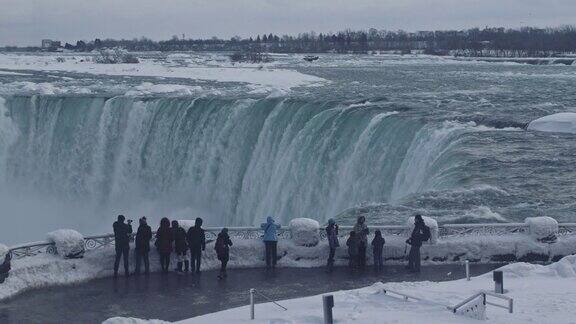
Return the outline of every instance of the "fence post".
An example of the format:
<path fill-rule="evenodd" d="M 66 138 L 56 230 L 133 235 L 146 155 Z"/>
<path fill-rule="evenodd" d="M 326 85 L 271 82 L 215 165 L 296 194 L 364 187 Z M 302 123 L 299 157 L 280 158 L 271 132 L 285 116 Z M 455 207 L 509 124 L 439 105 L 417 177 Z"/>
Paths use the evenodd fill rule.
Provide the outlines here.
<path fill-rule="evenodd" d="M 503 272 L 501 271 L 494 271 L 493 274 L 493 279 L 495 283 L 495 292 L 500 294 L 504 294 L 503 279 Z"/>
<path fill-rule="evenodd" d="M 251 320 L 254 320 L 255 318 L 255 310 L 254 299 L 254 295 L 255 289 L 251 288 L 253 289 L 250 289 L 250 316 Z"/>
<path fill-rule="evenodd" d="M 323 302 L 324 324 L 333 324 L 333 318 L 332 309 L 334 306 L 334 299 L 333 295 L 325 295 L 322 297 L 323 301 Z"/>
<path fill-rule="evenodd" d="M 467 281 L 470 281 L 470 273 L 469 260 L 465 260 L 465 265 L 466 275 Z"/>

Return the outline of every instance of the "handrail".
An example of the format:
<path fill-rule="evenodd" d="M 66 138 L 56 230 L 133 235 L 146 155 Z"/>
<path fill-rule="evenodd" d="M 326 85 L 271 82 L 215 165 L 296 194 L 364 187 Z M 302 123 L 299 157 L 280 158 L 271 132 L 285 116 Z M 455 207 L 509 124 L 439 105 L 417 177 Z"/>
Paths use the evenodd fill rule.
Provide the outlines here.
<path fill-rule="evenodd" d="M 452 312 L 456 313 L 458 309 L 476 298 L 480 296 L 484 296 L 484 300 L 485 304 L 501 308 L 506 309 L 511 313 L 513 313 L 513 298 L 500 294 L 495 293 L 488 291 L 481 291 L 468 298 L 463 301 L 452 307 Z M 489 296 L 505 300 L 509 303 L 505 306 L 487 301 L 485 296 Z"/>
<path fill-rule="evenodd" d="M 497 223 L 475 224 L 444 224 L 439 226 L 439 237 L 474 235 L 504 235 L 510 233 L 527 233 L 529 228 L 528 224 L 522 223 Z M 49 241 L 39 241 L 28 243 L 20 244 L 10 247 L 10 252 L 13 252 L 17 259 L 38 254 L 43 252 L 52 254 L 57 253 L 53 243 Z M 260 238 L 262 230 L 260 227 L 245 227 L 239 226 L 237 227 L 228 227 L 229 235 L 234 238 L 253 239 Z M 89 250 L 109 245 L 114 243 L 114 234 L 106 234 L 87 236 L 85 238 L 85 248 Z M 399 225 L 370 225 L 371 229 L 376 230 L 380 230 L 386 235 L 407 235 L 409 230 L 409 226 Z M 559 235 L 576 235 L 576 223 L 559 223 Z M 214 241 L 222 227 L 205 227 L 208 242 Z M 286 239 L 291 237 L 291 233 L 288 227 L 283 227 L 278 231 L 279 236 Z M 340 236 L 346 236 L 353 227 L 344 225 L 339 227 L 341 229 Z M 320 240 L 326 240 L 326 232 L 320 228 Z"/>
<path fill-rule="evenodd" d="M 473 300 L 480 296 L 484 296 L 484 300 L 485 304 L 506 309 L 511 313 L 513 313 L 513 298 L 500 294 L 495 293 L 488 291 L 482 291 L 478 292 L 459 303 L 453 306 L 451 306 L 436 302 L 425 299 L 420 297 L 416 297 L 411 295 L 395 291 L 383 287 L 382 291 L 387 294 L 391 293 L 397 295 L 402 296 L 405 301 L 411 299 L 429 304 L 441 306 L 454 313 L 459 309 Z M 486 301 L 486 296 L 490 296 L 501 299 L 508 301 L 508 305 L 506 306 Z"/>
<path fill-rule="evenodd" d="M 410 295 L 385 288 L 383 290 L 383 294 L 387 294 L 391 293 L 397 295 L 402 296 L 405 301 L 407 301 L 411 299 L 421 302 L 426 302 L 424 303 L 440 306 L 450 310 L 452 309 L 451 306 L 436 302 L 424 299 L 425 298 L 417 297 Z"/>

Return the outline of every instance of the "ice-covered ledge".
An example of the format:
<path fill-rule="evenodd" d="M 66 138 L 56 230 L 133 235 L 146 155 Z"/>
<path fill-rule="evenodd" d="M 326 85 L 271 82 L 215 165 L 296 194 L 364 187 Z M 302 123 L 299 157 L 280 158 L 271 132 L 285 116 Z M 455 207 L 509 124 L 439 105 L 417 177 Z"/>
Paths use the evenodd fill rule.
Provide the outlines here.
<path fill-rule="evenodd" d="M 576 224 L 554 224 L 545 219 L 533 219 L 525 223 L 509 224 L 447 224 L 438 226 L 438 239 L 435 244 L 427 243 L 422 247 L 422 256 L 424 263 L 446 263 L 461 262 L 466 259 L 472 262 L 509 262 L 513 261 L 546 262 L 556 261 L 567 255 L 576 254 Z M 0 284 L 0 300 L 28 289 L 52 285 L 74 283 L 112 275 L 114 256 L 113 235 L 85 237 L 85 251 L 83 259 L 67 259 L 59 256 L 53 242 L 39 242 L 11 247 L 11 252 L 14 258 L 10 275 L 4 284 Z M 328 252 L 328 248 L 324 230 L 315 226 L 305 226 L 313 231 L 311 238 L 320 235 L 320 241 L 314 246 L 304 246 L 293 241 L 289 227 L 284 227 L 279 233 L 278 254 L 280 258 L 277 264 L 281 267 L 316 267 L 325 265 Z M 263 246 L 261 239 L 262 232 L 259 228 L 245 227 L 230 227 L 230 234 L 235 246 L 231 248 L 230 268 L 264 267 Z M 407 226 L 370 226 L 370 240 L 375 229 L 381 229 L 386 239 L 384 254 L 386 264 L 405 263 L 405 240 L 411 229 Z M 203 269 L 216 269 L 219 265 L 214 249 L 214 239 L 221 228 L 206 228 L 209 243 L 203 256 Z M 347 249 L 342 247 L 337 250 L 335 264 L 343 266 L 347 264 Z M 152 272 L 160 269 L 157 253 L 153 248 L 150 258 Z M 341 246 L 352 227 L 340 226 Z M 551 231 L 557 240 L 541 240 L 542 236 L 550 237 Z M 367 253 L 369 262 L 371 253 L 370 248 Z M 302 232 L 302 226 L 297 227 Z"/>

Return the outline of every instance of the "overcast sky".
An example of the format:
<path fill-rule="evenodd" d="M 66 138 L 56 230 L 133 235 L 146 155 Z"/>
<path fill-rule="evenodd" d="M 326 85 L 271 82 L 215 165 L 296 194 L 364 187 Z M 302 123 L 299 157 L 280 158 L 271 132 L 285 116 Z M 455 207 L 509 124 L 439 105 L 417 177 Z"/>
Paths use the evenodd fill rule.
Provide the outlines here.
<path fill-rule="evenodd" d="M 39 45 L 40 39 L 47 38 L 71 42 L 80 39 L 88 40 L 96 38 L 131 38 L 145 36 L 156 40 L 184 34 L 189 38 L 246 36 L 265 33 L 294 34 L 313 30 L 318 32 L 339 31 L 347 28 L 358 29 L 372 28 L 393 30 L 402 29 L 411 31 L 438 29 L 454 29 L 490 26 L 516 27 L 521 26 L 556 26 L 576 23 L 576 0 L 124 0 L 123 0 L 0 0 L 0 45 Z"/>

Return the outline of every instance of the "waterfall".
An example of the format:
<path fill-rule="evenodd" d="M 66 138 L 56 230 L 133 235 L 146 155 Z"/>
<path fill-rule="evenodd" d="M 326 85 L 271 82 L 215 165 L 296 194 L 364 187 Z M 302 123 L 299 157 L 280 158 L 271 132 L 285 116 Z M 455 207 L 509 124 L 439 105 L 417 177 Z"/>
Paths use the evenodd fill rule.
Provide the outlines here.
<path fill-rule="evenodd" d="M 324 221 L 345 209 L 366 202 L 390 202 L 430 188 L 442 174 L 448 153 L 456 144 L 462 128 L 452 125 L 428 124 L 421 119 L 373 106 L 347 105 L 336 102 L 281 98 L 258 99 L 192 98 L 81 97 L 33 96 L 29 97 L 8 97 L 0 102 L 0 181 L 22 196 L 29 194 L 49 198 L 64 204 L 78 204 L 98 215 L 116 212 L 145 213 L 150 216 L 204 217 L 209 225 L 253 225 L 272 214 L 283 223 L 294 217 L 309 217 Z"/>

